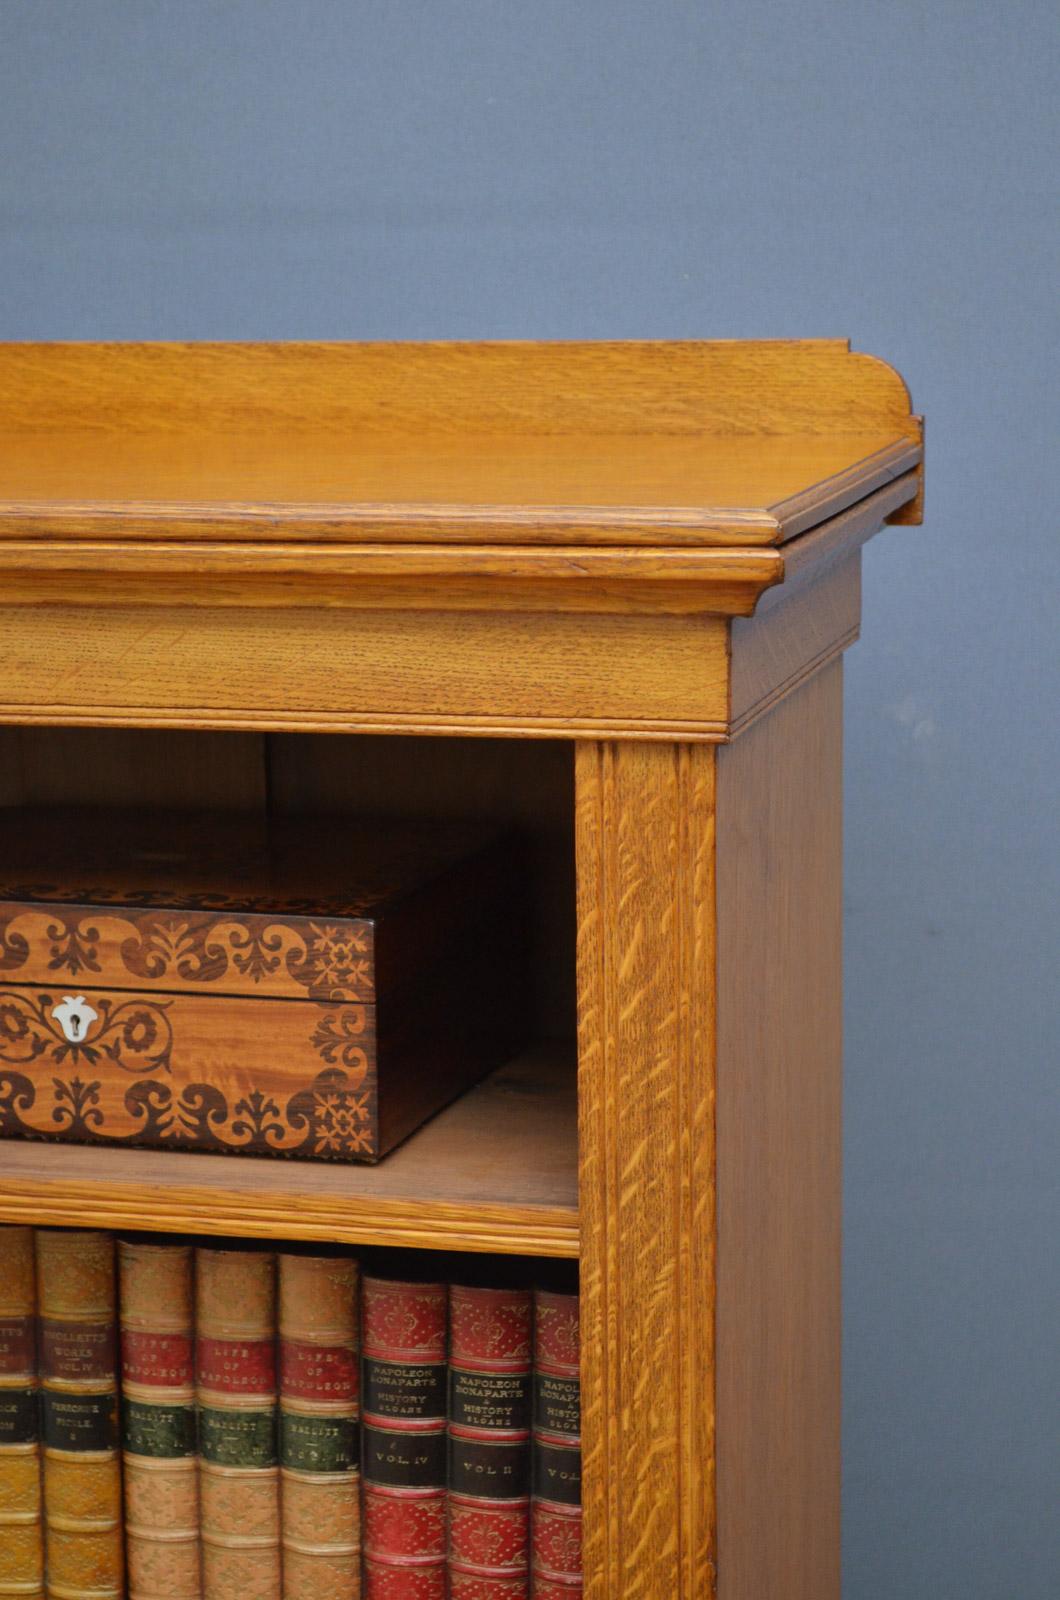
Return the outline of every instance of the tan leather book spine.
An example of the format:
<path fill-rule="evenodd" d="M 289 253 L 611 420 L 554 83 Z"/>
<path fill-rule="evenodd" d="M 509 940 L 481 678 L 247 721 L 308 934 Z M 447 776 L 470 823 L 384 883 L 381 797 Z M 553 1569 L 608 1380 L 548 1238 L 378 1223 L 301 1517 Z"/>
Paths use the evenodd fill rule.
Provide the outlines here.
<path fill-rule="evenodd" d="M 350 1257 L 305 1255 L 287 1251 L 279 1255 L 280 1451 L 284 1600 L 357 1600 L 360 1593 L 360 1469 L 358 1328 L 358 1266 Z"/>
<path fill-rule="evenodd" d="M 198 1248 L 196 1252 L 196 1385 L 199 1427 L 203 1600 L 281 1600 L 280 1502 L 277 1439 L 276 1308 L 276 1262 L 274 1253 L 248 1247 L 241 1249 Z"/>
<path fill-rule="evenodd" d="M 40 1600 L 43 1595 L 43 1541 L 36 1336 L 36 1296 L 33 1230 L 27 1226 L 0 1227 L 0 1597 L 20 1597 L 24 1600 Z"/>
<path fill-rule="evenodd" d="M 121 1240 L 118 1246 L 122 1392 L 122 1459 L 129 1600 L 201 1600 L 201 1572 L 194 1353 L 193 1247 L 187 1244 Z"/>
<path fill-rule="evenodd" d="M 40 1229 L 36 1232 L 42 1420 L 44 1450 L 45 1592 L 49 1600 L 122 1600 L 124 1585 L 120 1463 L 118 1443 L 118 1400 L 114 1240 L 110 1232 Z"/>

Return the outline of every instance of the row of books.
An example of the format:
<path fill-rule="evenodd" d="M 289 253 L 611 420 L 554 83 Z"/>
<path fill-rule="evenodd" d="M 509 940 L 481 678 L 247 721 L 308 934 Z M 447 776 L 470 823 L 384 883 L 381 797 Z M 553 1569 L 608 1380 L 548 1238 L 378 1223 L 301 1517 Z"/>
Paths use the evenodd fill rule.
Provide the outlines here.
<path fill-rule="evenodd" d="M 102 1231 L 0 1227 L 0 1595 L 83 1600 L 356 1600 L 576 1600 L 581 1588 L 578 1294 L 519 1282 L 517 1273 L 499 1263 L 493 1282 L 393 1278 L 345 1253 L 114 1235 Z"/>

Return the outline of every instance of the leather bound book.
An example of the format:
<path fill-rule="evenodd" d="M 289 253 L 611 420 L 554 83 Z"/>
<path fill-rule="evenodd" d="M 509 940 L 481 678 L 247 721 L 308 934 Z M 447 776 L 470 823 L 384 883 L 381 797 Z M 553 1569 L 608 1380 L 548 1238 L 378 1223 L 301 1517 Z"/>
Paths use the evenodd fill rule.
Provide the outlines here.
<path fill-rule="evenodd" d="M 198 1600 L 202 1593 L 199 1511 L 194 1352 L 193 1248 L 190 1244 L 119 1240 L 118 1249 L 121 1344 L 123 1480 L 129 1600 Z"/>
<path fill-rule="evenodd" d="M 200 1494 L 204 1600 L 279 1600 L 281 1589 L 279 1474 L 277 1444 L 276 1325 L 276 1262 L 274 1252 L 251 1248 L 198 1248 L 196 1252 L 196 1355 L 200 1466 Z"/>
<path fill-rule="evenodd" d="M 533 1497 L 530 1515 L 534 1600 L 568 1600 L 582 1588 L 579 1295 L 539 1289 L 535 1293 L 535 1322 L 533 1422 Z"/>
<path fill-rule="evenodd" d="M 363 1281 L 362 1316 L 362 1411 L 365 1600 L 446 1600 L 446 1409 L 447 1289 L 444 1284 L 385 1280 L 366 1276 Z"/>
<path fill-rule="evenodd" d="M 357 1262 L 348 1256 L 320 1256 L 289 1251 L 278 1255 L 282 1570 L 284 1600 L 356 1600 L 360 1592 L 360 1460 L 358 1333 L 359 1307 Z"/>
<path fill-rule="evenodd" d="M 449 1520 L 449 1576 L 451 1600 L 525 1600 L 529 1592 L 529 1536 L 532 1298 L 529 1289 L 452 1285 L 450 1292 L 450 1345 L 448 1442 Z"/>
<path fill-rule="evenodd" d="M 122 1600 L 124 1585 L 118 1417 L 117 1338 L 113 1235 L 103 1231 L 38 1229 L 36 1234 L 42 1415 L 46 1593 L 50 1600 Z"/>
<path fill-rule="evenodd" d="M 40 1478 L 39 1403 L 37 1379 L 35 1262 L 33 1232 L 29 1226 L 0 1227 L 0 1597 L 19 1596 L 24 1600 L 39 1600 L 43 1593 L 43 1540 Z"/>

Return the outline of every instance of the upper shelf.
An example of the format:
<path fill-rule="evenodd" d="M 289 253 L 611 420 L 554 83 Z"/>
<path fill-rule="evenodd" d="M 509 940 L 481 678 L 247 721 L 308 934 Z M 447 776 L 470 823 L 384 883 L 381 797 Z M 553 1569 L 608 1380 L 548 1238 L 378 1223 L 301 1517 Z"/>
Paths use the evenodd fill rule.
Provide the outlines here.
<path fill-rule="evenodd" d="M 0 345 L 0 539 L 273 541 L 351 544 L 766 546 L 784 543 L 904 476 L 909 498 L 889 520 L 915 520 L 922 431 L 895 371 L 838 341 L 519 344 Z"/>
<path fill-rule="evenodd" d="M 572 1048 L 548 1044 L 503 1067 L 429 1121 L 377 1166 L 365 1166 L 0 1139 L 0 1222 L 156 1230 L 558 1256 L 578 1255 L 577 1122 Z"/>

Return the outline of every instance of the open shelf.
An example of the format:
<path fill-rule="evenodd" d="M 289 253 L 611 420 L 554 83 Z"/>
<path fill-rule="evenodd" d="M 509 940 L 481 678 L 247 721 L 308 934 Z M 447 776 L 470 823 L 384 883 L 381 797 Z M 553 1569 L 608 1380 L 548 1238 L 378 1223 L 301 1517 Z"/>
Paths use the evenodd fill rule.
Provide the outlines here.
<path fill-rule="evenodd" d="M 425 1125 L 376 1167 L 0 1140 L 0 1222 L 198 1233 L 573 1257 L 578 1254 L 576 1089 L 572 1047 L 549 1043 L 504 1066 Z"/>

